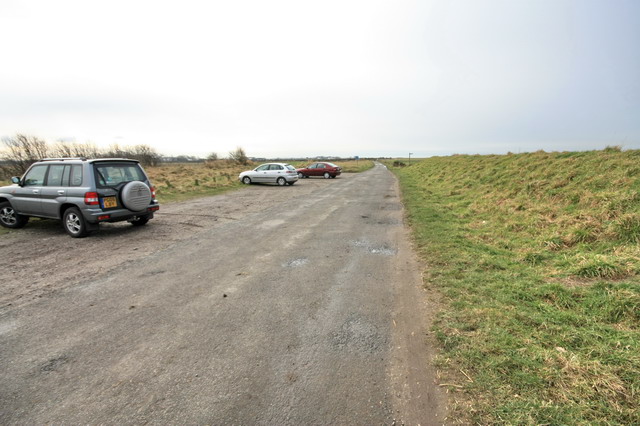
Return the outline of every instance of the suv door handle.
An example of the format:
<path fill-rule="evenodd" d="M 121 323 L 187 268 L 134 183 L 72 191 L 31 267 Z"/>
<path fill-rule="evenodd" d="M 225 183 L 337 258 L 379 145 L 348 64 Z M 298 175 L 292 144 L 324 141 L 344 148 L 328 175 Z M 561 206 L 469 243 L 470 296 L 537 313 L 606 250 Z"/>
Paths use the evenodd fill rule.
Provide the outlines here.
<path fill-rule="evenodd" d="M 56 192 L 60 195 L 64 195 L 65 193 L 65 191 L 63 190 L 59 190 Z"/>

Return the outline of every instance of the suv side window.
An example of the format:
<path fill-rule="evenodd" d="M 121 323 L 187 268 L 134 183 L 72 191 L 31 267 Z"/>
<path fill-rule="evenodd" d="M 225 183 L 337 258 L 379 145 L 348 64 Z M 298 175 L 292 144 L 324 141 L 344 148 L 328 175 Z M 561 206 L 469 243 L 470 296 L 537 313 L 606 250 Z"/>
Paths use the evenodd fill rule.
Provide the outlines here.
<path fill-rule="evenodd" d="M 62 186 L 66 186 L 66 181 L 63 185 L 63 177 L 64 173 L 65 165 L 51 165 L 49 168 L 46 181 L 48 186 L 55 186 L 59 187 Z"/>
<path fill-rule="evenodd" d="M 24 186 L 41 186 L 44 184 L 45 176 L 47 169 L 48 165 L 38 165 L 31 168 L 27 174 L 24 179 Z"/>
<path fill-rule="evenodd" d="M 71 186 L 81 186 L 83 177 L 82 172 L 82 166 L 80 165 L 72 165 L 71 168 L 69 184 Z"/>

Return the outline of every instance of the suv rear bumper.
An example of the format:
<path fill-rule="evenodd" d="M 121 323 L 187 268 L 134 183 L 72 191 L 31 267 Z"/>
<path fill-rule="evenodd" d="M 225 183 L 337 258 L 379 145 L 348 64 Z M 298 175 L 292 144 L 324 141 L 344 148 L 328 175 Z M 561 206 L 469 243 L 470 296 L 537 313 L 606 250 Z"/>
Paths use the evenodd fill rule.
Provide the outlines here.
<path fill-rule="evenodd" d="M 96 224 L 102 222 L 116 222 L 123 221 L 139 217 L 148 217 L 149 219 L 153 218 L 155 211 L 159 210 L 160 205 L 157 204 L 151 205 L 144 210 L 136 213 L 126 209 L 103 210 L 99 208 L 87 208 L 82 210 L 83 216 L 88 223 Z"/>

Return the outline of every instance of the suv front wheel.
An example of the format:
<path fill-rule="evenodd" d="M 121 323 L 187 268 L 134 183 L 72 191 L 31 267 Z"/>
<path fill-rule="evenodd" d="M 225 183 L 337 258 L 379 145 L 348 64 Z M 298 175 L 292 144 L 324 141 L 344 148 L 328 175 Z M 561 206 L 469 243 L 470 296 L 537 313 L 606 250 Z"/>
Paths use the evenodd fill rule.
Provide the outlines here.
<path fill-rule="evenodd" d="M 7 228 L 11 228 L 15 229 L 24 227 L 27 223 L 29 219 L 27 216 L 23 216 L 17 213 L 8 201 L 0 202 L 0 225 Z"/>
<path fill-rule="evenodd" d="M 87 227 L 86 222 L 80 211 L 76 207 L 73 207 L 66 209 L 63 215 L 62 223 L 65 230 L 71 237 L 78 238 L 86 237 L 89 233 Z"/>

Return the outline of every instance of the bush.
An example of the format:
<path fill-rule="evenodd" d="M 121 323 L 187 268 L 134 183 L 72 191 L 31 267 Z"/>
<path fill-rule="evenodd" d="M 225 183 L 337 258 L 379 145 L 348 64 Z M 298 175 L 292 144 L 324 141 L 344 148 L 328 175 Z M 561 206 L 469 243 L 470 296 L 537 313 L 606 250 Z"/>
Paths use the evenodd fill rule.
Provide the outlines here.
<path fill-rule="evenodd" d="M 2 155 L 3 163 L 0 167 L 2 174 L 6 177 L 21 175 L 25 172 L 32 163 L 50 155 L 50 151 L 48 146 L 45 141 L 33 136 L 29 136 L 18 133 L 15 137 L 3 139 L 4 151 Z"/>
<path fill-rule="evenodd" d="M 249 163 L 249 160 L 243 148 L 239 147 L 236 150 L 229 152 L 229 159 L 239 164 L 241 164 L 245 165 Z"/>
<path fill-rule="evenodd" d="M 147 145 L 138 145 L 126 147 L 121 147 L 116 144 L 105 150 L 100 150 L 92 143 L 80 143 L 61 141 L 52 146 L 48 145 L 45 141 L 33 136 L 18 134 L 14 137 L 3 139 L 4 148 L 0 153 L 0 177 L 7 178 L 24 174 L 31 164 L 44 158 L 52 157 L 67 158 L 99 158 L 104 157 L 127 158 L 138 160 L 144 166 L 155 166 L 160 163 L 161 157 L 153 148 Z"/>

